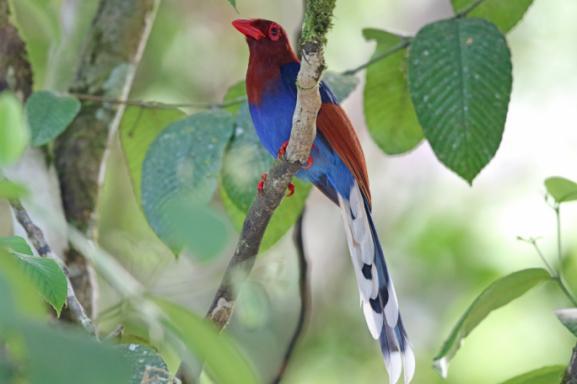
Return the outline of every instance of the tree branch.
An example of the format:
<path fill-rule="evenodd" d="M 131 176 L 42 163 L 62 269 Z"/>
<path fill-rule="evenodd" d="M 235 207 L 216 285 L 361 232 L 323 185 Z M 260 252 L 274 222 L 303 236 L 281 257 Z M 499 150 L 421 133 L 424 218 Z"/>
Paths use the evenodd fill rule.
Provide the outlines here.
<path fill-rule="evenodd" d="M 84 50 L 81 56 L 76 78 L 70 89 L 71 93 L 76 93 L 123 99 L 127 97 L 131 88 L 137 67 L 145 47 L 160 0 L 101 0 L 92 24 Z M 86 101 L 76 119 L 55 142 L 54 149 L 55 165 L 60 183 L 63 205 L 66 218 L 70 223 L 90 237 L 95 239 L 94 216 L 100 186 L 104 173 L 104 166 L 111 141 L 115 134 L 125 107 L 124 105 L 104 104 L 99 105 Z M 70 268 L 72 281 L 76 289 L 78 296 L 88 313 L 92 313 L 94 296 L 93 281 L 89 268 L 81 254 L 72 247 L 65 253 L 65 263 Z"/>
<path fill-rule="evenodd" d="M 278 372 L 272 383 L 276 384 L 280 383 L 296 346 L 297 342 L 303 331 L 307 320 L 310 307 L 310 288 L 308 278 L 308 265 L 304 248 L 303 227 L 303 222 L 305 210 L 303 209 L 294 228 L 293 239 L 297 251 L 299 272 L 299 280 L 300 310 L 296 326 L 288 345 Z"/>
<path fill-rule="evenodd" d="M 577 384 L 577 344 L 573 349 L 569 364 L 565 372 L 565 374 L 562 380 L 561 384 Z"/>
<path fill-rule="evenodd" d="M 321 105 L 319 90 L 320 77 L 325 67 L 324 62 L 323 47 L 326 40 L 325 36 L 330 26 L 335 0 L 312 0 L 307 3 L 302 39 L 302 57 L 301 66 L 297 79 L 297 101 L 293 117 L 293 124 L 286 158 L 275 164 L 269 172 L 263 192 L 258 194 L 247 214 L 236 250 L 229 264 L 208 312 L 207 316 L 221 329 L 228 323 L 236 298 L 233 282 L 243 281 L 251 271 L 265 230 L 274 211 L 278 206 L 292 177 L 307 161 L 316 133 L 316 118 Z"/>
<path fill-rule="evenodd" d="M 36 250 L 39 256 L 48 258 L 54 260 L 62 269 L 66 277 L 67 283 L 67 299 L 66 297 L 67 306 L 74 320 L 84 327 L 87 332 L 92 335 L 97 335 L 91 319 L 87 315 L 82 305 L 77 297 L 73 286 L 70 280 L 70 274 L 67 268 L 63 263 L 61 259 L 53 253 L 45 238 L 43 233 L 39 227 L 33 222 L 25 209 L 18 200 L 11 200 L 10 204 L 13 210 L 17 220 L 26 232 L 28 238 Z"/>

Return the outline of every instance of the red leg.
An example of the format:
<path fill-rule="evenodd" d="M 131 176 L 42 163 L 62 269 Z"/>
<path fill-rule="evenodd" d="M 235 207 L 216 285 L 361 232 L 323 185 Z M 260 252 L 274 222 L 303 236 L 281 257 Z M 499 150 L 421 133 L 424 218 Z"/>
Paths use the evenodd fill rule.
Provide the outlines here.
<path fill-rule="evenodd" d="M 288 197 L 292 196 L 295 192 L 295 186 L 291 181 L 288 185 L 288 192 L 286 196 L 287 197 Z"/>
<path fill-rule="evenodd" d="M 302 167 L 305 169 L 310 169 L 312 167 L 313 163 L 313 159 L 312 155 L 310 155 L 307 160 L 306 164 Z"/>
<path fill-rule="evenodd" d="M 285 141 L 281 146 L 277 154 L 277 158 L 280 160 L 281 159 L 285 156 L 287 147 L 288 145 L 288 141 Z"/>
<path fill-rule="evenodd" d="M 258 192 L 262 192 L 264 188 L 264 184 L 267 178 L 267 173 L 263 173 L 261 176 L 261 178 L 257 185 L 257 188 Z"/>

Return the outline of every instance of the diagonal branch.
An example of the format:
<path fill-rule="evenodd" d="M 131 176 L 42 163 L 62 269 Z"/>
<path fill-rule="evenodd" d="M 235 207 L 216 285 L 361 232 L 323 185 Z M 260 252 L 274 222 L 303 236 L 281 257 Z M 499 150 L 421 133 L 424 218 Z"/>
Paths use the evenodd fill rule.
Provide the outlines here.
<path fill-rule="evenodd" d="M 63 270 L 65 274 L 67 282 L 67 306 L 74 320 L 83 326 L 88 333 L 92 335 L 96 334 L 94 326 L 77 297 L 73 286 L 70 280 L 70 273 L 60 258 L 53 253 L 45 238 L 43 233 L 39 227 L 33 222 L 25 209 L 18 200 L 11 200 L 10 204 L 13 210 L 17 220 L 26 232 L 28 238 L 36 250 L 39 256 L 54 260 Z"/>
<path fill-rule="evenodd" d="M 297 101 L 293 117 L 293 124 L 286 158 L 276 163 L 269 172 L 263 192 L 257 195 L 246 217 L 237 247 L 211 305 L 207 315 L 221 330 L 227 324 L 230 318 L 236 298 L 233 282 L 243 281 L 251 271 L 262 239 L 271 216 L 280 203 L 292 177 L 307 161 L 316 133 L 316 118 L 321 105 L 319 90 L 320 77 L 325 67 L 323 49 L 326 40 L 325 36 L 330 26 L 335 0 L 312 0 L 307 3 L 302 38 L 302 57 L 301 66 L 297 79 Z"/>

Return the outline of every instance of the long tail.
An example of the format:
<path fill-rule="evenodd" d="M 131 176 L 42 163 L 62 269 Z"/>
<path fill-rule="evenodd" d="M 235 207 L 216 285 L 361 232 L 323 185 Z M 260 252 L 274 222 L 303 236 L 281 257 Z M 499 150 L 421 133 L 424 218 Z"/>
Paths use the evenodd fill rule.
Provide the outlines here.
<path fill-rule="evenodd" d="M 362 307 L 366 322 L 372 337 L 379 342 L 389 376 L 389 383 L 394 384 L 400 379 L 402 367 L 404 372 L 404 383 L 408 384 L 414 375 L 415 365 L 415 359 L 414 354 L 409 344 L 399 311 L 397 298 L 392 279 L 389 275 L 382 250 L 371 216 L 370 209 L 356 182 L 352 186 L 349 199 L 339 196 L 339 203 L 343 217 L 347 239 L 360 294 Z"/>

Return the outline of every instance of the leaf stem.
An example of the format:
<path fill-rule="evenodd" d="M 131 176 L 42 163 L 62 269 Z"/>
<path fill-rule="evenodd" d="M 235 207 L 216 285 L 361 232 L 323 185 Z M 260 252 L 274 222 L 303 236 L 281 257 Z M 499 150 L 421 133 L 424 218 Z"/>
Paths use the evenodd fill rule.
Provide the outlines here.
<path fill-rule="evenodd" d="M 409 47 L 411 40 L 412 39 L 408 37 L 404 37 L 400 43 L 392 47 L 386 51 L 373 57 L 368 61 L 352 69 L 342 72 L 343 75 L 353 75 L 373 64 L 380 61 L 393 54 L 405 48 Z"/>
<path fill-rule="evenodd" d="M 477 0 L 471 3 L 466 7 L 455 15 L 456 19 L 457 18 L 463 17 L 467 15 L 484 2 L 486 0 Z"/>

